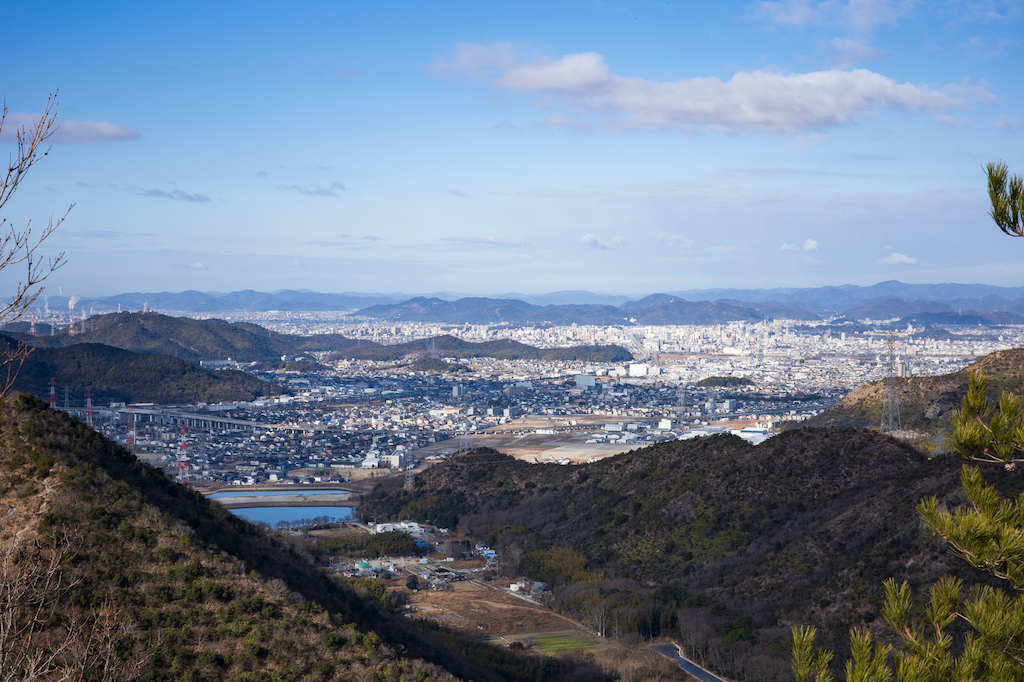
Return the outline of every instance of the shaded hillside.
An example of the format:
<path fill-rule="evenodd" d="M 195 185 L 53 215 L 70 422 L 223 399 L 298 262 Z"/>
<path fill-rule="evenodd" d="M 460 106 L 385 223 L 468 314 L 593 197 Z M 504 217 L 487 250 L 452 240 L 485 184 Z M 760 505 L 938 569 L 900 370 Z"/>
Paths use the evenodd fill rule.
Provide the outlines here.
<path fill-rule="evenodd" d="M 281 535 L 258 529 L 195 492 L 172 481 L 80 423 L 26 395 L 0 401 L 0 522 L 0 581 L 28 587 L 30 597 L 5 606 L 5 616 L 15 616 L 31 630 L 17 635 L 3 629 L 4 673 L 19 670 L 10 663 L 12 655 L 55 651 L 58 672 L 71 668 L 72 675 L 22 675 L 33 679 L 260 680 L 451 680 L 449 673 L 475 680 L 559 680 L 558 664 L 467 640 L 428 623 L 411 621 L 381 607 L 389 601 L 377 582 L 334 578 Z M 27 610 L 41 605 L 43 617 L 33 623 Z"/>
<path fill-rule="evenodd" d="M 511 299 L 464 298 L 453 301 L 419 297 L 400 303 L 373 306 L 357 311 L 356 315 L 392 321 L 438 322 L 452 324 L 548 324 L 565 325 L 573 323 L 591 325 L 656 324 L 705 324 L 739 320 L 758 321 L 770 317 L 791 317 L 815 319 L 817 315 L 778 304 L 747 303 L 736 301 L 703 301 L 693 302 L 662 294 L 656 294 L 637 301 L 627 302 L 620 307 L 594 304 L 575 304 L 539 306 Z"/>
<path fill-rule="evenodd" d="M 42 398 L 48 394 L 50 382 L 53 378 L 62 395 L 65 388 L 69 389 L 75 404 L 83 404 L 87 390 L 91 388 L 94 404 L 99 405 L 111 402 L 152 402 L 164 404 L 194 404 L 244 400 L 249 401 L 259 397 L 287 393 L 285 389 L 237 370 L 211 371 L 184 360 L 157 354 L 137 353 L 96 343 L 84 343 L 60 349 L 37 348 L 29 355 L 18 376 L 17 388 Z M 0 343 L 13 342 L 0 334 Z"/>
<path fill-rule="evenodd" d="M 948 304 L 938 301 L 932 301 L 920 299 L 906 300 L 900 298 L 891 297 L 875 301 L 844 310 L 844 315 L 852 319 L 871 318 L 876 320 L 883 319 L 902 318 L 910 315 L 944 313 L 955 312 Z"/>
<path fill-rule="evenodd" d="M 814 311 L 819 313 L 842 311 L 858 306 L 890 299 L 937 301 L 983 310 L 1001 310 L 1006 305 L 1018 304 L 1024 300 L 1024 287 L 1002 287 L 989 285 L 948 283 L 938 284 L 909 284 L 891 280 L 868 286 L 847 285 L 806 288 L 785 288 L 746 290 L 732 289 L 713 289 L 685 291 L 672 293 L 688 300 L 717 300 L 728 298 L 751 302 L 764 302 L 771 301 Z"/>
<path fill-rule="evenodd" d="M 220 320 L 198 320 L 172 317 L 156 313 L 113 313 L 89 318 L 85 323 L 86 330 L 70 335 L 66 329 L 51 337 L 32 337 L 24 341 L 46 347 L 65 347 L 82 343 L 99 343 L 140 353 L 156 353 L 192 361 L 234 358 L 240 361 L 268 360 L 293 351 L 293 346 L 279 335 L 248 324 L 233 324 Z"/>
<path fill-rule="evenodd" d="M 521 323 L 529 320 L 531 311 L 537 307 L 524 302 L 515 300 L 498 300 L 483 298 L 464 298 L 457 301 L 447 301 L 436 298 L 416 297 L 401 303 L 376 305 L 358 310 L 356 315 L 396 321 L 443 321 L 456 324 L 463 323 L 483 324 L 504 322 Z"/>
<path fill-rule="evenodd" d="M 496 545 L 508 576 L 523 574 L 555 585 L 558 608 L 612 634 L 669 635 L 680 638 L 717 671 L 746 681 L 791 679 L 785 645 L 791 624 L 814 624 L 832 646 L 842 646 L 851 624 L 878 630 L 882 580 L 892 576 L 918 585 L 965 568 L 946 556 L 941 543 L 925 538 L 913 508 L 920 498 L 933 493 L 948 503 L 959 503 L 959 461 L 951 457 L 929 460 L 907 445 L 869 431 L 802 429 L 776 436 L 756 448 L 731 435 L 665 443 L 590 464 L 575 466 L 533 465 L 489 451 L 460 455 L 419 475 L 413 492 L 378 490 L 360 509 L 379 518 L 413 518 L 456 527 Z"/>
<path fill-rule="evenodd" d="M 98 343 L 140 353 L 156 353 L 192 361 L 233 359 L 241 362 L 274 360 L 283 355 L 297 355 L 314 350 L 331 351 L 364 344 L 340 335 L 321 335 L 306 337 L 276 333 L 254 324 L 242 322 L 232 323 L 216 319 L 199 320 L 183 317 L 175 317 L 150 312 L 146 313 L 115 313 L 91 317 L 85 323 L 85 329 L 71 336 L 66 328 L 53 336 L 18 336 L 26 342 L 41 347 L 65 347 L 82 343 Z"/>
<path fill-rule="evenodd" d="M 85 322 L 86 330 L 70 336 L 66 329 L 53 336 L 29 336 L 23 333 L 10 335 L 26 343 L 43 348 L 64 348 L 83 343 L 98 343 L 139 353 L 155 353 L 192 361 L 233 359 L 237 361 L 279 361 L 282 355 L 296 356 L 316 352 L 329 352 L 333 358 L 381 360 L 399 360 L 408 356 L 487 357 L 506 359 L 579 360 L 597 362 L 620 362 L 632 360 L 632 353 L 618 345 L 542 349 L 509 340 L 500 340 L 476 343 L 463 341 L 448 335 L 392 345 L 384 345 L 334 334 L 303 336 L 276 333 L 252 323 L 241 322 L 231 323 L 216 319 L 198 320 L 152 313 L 115 313 L 92 317 Z M 25 323 L 18 323 L 15 329 L 25 329 Z"/>
<path fill-rule="evenodd" d="M 467 342 L 450 335 L 444 335 L 400 344 L 353 347 L 334 353 L 332 357 L 350 359 L 397 360 L 409 357 L 444 357 L 467 358 L 487 357 L 499 359 L 532 359 L 556 361 L 622 362 L 632 360 L 633 354 L 619 345 L 597 346 L 580 346 L 565 348 L 538 348 L 508 339 L 480 342 Z"/>
<path fill-rule="evenodd" d="M 727 299 L 712 301 L 688 301 L 684 299 L 664 294 L 656 294 L 639 300 L 625 303 L 620 307 L 641 324 L 655 325 L 660 324 L 710 324 L 726 321 L 758 321 L 775 318 L 804 319 L 817 319 L 817 314 L 776 303 L 753 303 Z"/>
<path fill-rule="evenodd" d="M 983 371 L 989 378 L 989 397 L 997 401 L 1003 391 L 1024 393 L 1024 349 L 1012 349 L 992 353 L 958 372 L 930 377 L 915 377 L 896 380 L 899 393 L 900 412 L 902 428 L 932 434 L 944 432 L 948 428 L 951 411 L 958 408 L 968 386 L 968 373 L 973 370 Z M 802 426 L 819 426 L 865 428 L 878 428 L 881 418 L 884 384 L 880 379 L 856 388 L 828 410 L 800 424 Z"/>

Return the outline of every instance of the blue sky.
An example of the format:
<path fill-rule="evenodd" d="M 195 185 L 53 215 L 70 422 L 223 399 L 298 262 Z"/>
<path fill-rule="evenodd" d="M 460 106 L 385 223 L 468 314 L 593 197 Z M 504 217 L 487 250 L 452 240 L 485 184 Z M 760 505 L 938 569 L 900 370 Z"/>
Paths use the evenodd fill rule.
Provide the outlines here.
<path fill-rule="evenodd" d="M 570 289 L 633 294 L 711 287 L 810 286 L 883 281 L 1024 284 L 1024 243 L 1001 235 L 987 216 L 983 165 L 999 158 L 1024 174 L 1024 1 L 782 0 L 727 3 L 607 2 L 177 3 L 77 2 L 20 3 L 3 11 L 8 63 L 0 82 L 8 111 L 0 151 L 13 151 L 12 130 L 41 111 L 49 93 L 58 88 L 60 132 L 4 212 L 13 225 L 40 224 L 76 204 L 46 248 L 66 251 L 68 263 L 47 282 L 49 291 L 90 296 L 136 291 L 313 289 L 317 291 L 531 293 Z"/>

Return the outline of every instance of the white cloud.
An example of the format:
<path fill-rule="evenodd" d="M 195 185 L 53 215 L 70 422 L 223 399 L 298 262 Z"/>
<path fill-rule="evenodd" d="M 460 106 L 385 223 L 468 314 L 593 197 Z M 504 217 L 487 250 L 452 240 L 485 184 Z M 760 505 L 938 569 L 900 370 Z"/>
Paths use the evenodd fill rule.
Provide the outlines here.
<path fill-rule="evenodd" d="M 186 192 L 176 188 L 169 191 L 158 189 L 150 189 L 139 192 L 139 196 L 150 198 L 163 198 L 179 200 L 197 203 L 206 203 L 213 200 L 206 194 Z"/>
<path fill-rule="evenodd" d="M 779 250 L 783 251 L 791 251 L 814 252 L 819 251 L 819 244 L 816 240 L 808 238 L 802 245 L 787 243 L 783 243 Z"/>
<path fill-rule="evenodd" d="M 895 251 L 886 257 L 876 260 L 876 264 L 896 265 L 899 264 L 912 264 L 917 263 L 917 259 Z"/>
<path fill-rule="evenodd" d="M 338 192 L 345 192 L 347 187 L 338 181 L 334 181 L 327 187 L 322 187 L 318 185 L 303 186 L 297 185 L 281 186 L 277 187 L 284 190 L 293 191 L 306 196 L 327 197 L 338 197 Z"/>
<path fill-rule="evenodd" d="M 851 39 L 835 38 L 826 44 L 824 50 L 833 66 L 837 68 L 847 68 L 862 61 L 883 59 L 889 56 L 888 52 Z"/>
<path fill-rule="evenodd" d="M 588 233 L 578 240 L 577 243 L 589 247 L 605 250 L 611 248 L 623 248 L 626 242 L 622 236 L 617 236 L 610 240 L 606 241 L 600 239 L 592 234 Z"/>
<path fill-rule="evenodd" d="M 431 66 L 431 71 L 436 75 L 452 72 L 474 72 L 482 70 L 507 68 L 514 65 L 517 60 L 515 47 L 509 43 L 497 43 L 489 45 L 484 45 L 465 42 L 460 42 L 455 45 L 453 59 L 437 59 Z"/>
<path fill-rule="evenodd" d="M 1021 16 L 1021 11 L 1024 5 L 1020 0 L 972 0 L 963 3 L 961 20 L 969 22 L 982 21 L 988 23 L 995 21 L 1001 21 L 1017 19 Z"/>
<path fill-rule="evenodd" d="M 551 114 L 547 125 L 587 127 L 594 121 L 608 130 L 697 131 L 704 129 L 726 133 L 749 132 L 797 133 L 853 124 L 859 115 L 885 110 L 915 114 L 922 111 L 939 113 L 967 107 L 969 101 L 991 96 L 983 84 L 959 83 L 942 90 L 896 81 L 868 70 L 833 70 L 796 74 L 761 71 L 738 72 L 727 82 L 711 76 L 661 82 L 613 75 L 599 53 L 574 54 L 543 62 L 509 63 L 505 46 L 491 59 L 482 58 L 488 48 L 477 45 L 476 60 L 459 59 L 447 63 L 447 71 L 465 70 L 469 75 L 487 79 L 493 86 L 508 90 L 553 94 L 558 99 L 541 104 L 546 108 L 564 107 L 565 111 Z"/>
<path fill-rule="evenodd" d="M 809 0 L 765 0 L 753 4 L 750 8 L 753 17 L 775 25 L 797 27 L 826 23 L 862 32 L 870 31 L 881 25 L 897 26 L 900 19 L 910 13 L 918 2 L 917 0 L 820 0 L 816 2 Z"/>
<path fill-rule="evenodd" d="M 551 62 L 510 66 L 497 84 L 502 87 L 522 91 L 537 91 L 580 94 L 600 90 L 611 79 L 611 73 L 601 54 L 592 53 L 571 54 Z"/>
<path fill-rule="evenodd" d="M 497 238 L 492 235 L 481 235 L 483 236 L 459 237 L 454 237 L 444 238 L 443 241 L 461 242 L 471 244 L 478 244 L 519 247 L 528 246 L 528 244 L 525 240 L 520 238 L 510 239 L 501 239 Z"/>
<path fill-rule="evenodd" d="M 997 97 L 989 91 L 989 85 L 987 81 L 983 80 L 976 82 L 969 77 L 965 77 L 955 83 L 949 84 L 943 87 L 942 92 L 952 97 L 967 100 L 974 100 L 987 103 L 993 103 L 997 101 Z"/>
<path fill-rule="evenodd" d="M 668 233 L 661 233 L 656 237 L 659 242 L 667 246 L 680 248 L 684 250 L 690 250 L 696 245 L 696 241 L 683 235 Z"/>
<path fill-rule="evenodd" d="M 190 264 L 189 267 L 194 270 L 208 270 L 208 268 L 203 262 L 197 261 Z"/>
<path fill-rule="evenodd" d="M 106 121 L 82 121 L 57 119 L 55 133 L 48 141 L 54 143 L 92 143 L 110 141 L 124 141 L 137 139 L 140 135 L 137 130 Z M 34 128 L 40 119 L 40 115 L 20 113 L 8 113 L 5 118 L 3 128 L 0 132 L 0 139 L 15 139 L 17 132 L 24 128 L 30 131 Z"/>
<path fill-rule="evenodd" d="M 807 25 L 819 23 L 824 19 L 822 8 L 824 3 L 813 3 L 809 0 L 781 0 L 777 1 L 763 1 L 755 3 L 751 8 L 753 16 L 758 19 L 766 20 L 771 24 L 802 27 Z"/>
<path fill-rule="evenodd" d="M 1021 125 L 1022 121 L 1019 119 L 1014 119 L 1010 118 L 1005 115 L 1001 115 L 992 125 L 997 129 L 1006 132 L 1015 132 Z"/>

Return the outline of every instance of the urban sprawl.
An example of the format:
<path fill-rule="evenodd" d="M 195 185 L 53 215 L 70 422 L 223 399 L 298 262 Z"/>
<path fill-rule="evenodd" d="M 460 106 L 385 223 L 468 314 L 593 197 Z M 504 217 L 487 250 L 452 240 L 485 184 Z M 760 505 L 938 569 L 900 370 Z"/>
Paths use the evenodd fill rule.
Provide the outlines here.
<path fill-rule="evenodd" d="M 930 331 L 910 326 L 894 330 L 884 321 L 863 320 L 849 328 L 785 320 L 694 326 L 593 326 L 523 327 L 358 321 L 322 313 L 264 313 L 226 318 L 254 322 L 274 331 L 296 334 L 333 333 L 380 343 L 399 343 L 449 334 L 467 341 L 510 339 L 540 347 L 619 344 L 631 350 L 636 360 L 618 364 L 439 357 L 452 371 L 426 372 L 409 370 L 408 363 L 344 359 L 321 363 L 319 357 L 289 358 L 288 370 L 259 371 L 257 366 L 216 358 L 202 364 L 215 368 L 235 367 L 287 388 L 290 394 L 242 403 L 207 405 L 97 405 L 88 416 L 97 429 L 178 478 L 195 484 L 326 483 L 384 475 L 440 460 L 463 448 L 490 445 L 529 461 L 567 464 L 591 461 L 650 443 L 730 431 L 756 444 L 777 432 L 781 423 L 803 420 L 824 411 L 855 386 L 884 377 L 890 368 L 889 347 L 894 340 L 898 373 L 921 376 L 952 372 L 993 351 L 1023 344 L 1024 327 L 970 328 Z M 698 386 L 709 377 L 736 378 L 742 385 Z"/>

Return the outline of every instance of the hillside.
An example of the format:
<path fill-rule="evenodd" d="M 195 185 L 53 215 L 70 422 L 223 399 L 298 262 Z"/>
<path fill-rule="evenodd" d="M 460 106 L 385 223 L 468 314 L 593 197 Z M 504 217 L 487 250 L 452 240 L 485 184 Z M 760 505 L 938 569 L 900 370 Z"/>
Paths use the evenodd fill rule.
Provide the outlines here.
<path fill-rule="evenodd" d="M 508 339 L 480 342 L 466 342 L 449 334 L 400 344 L 352 347 L 333 354 L 333 357 L 380 360 L 397 360 L 409 357 L 444 357 L 467 358 L 489 357 L 499 359 L 531 359 L 555 361 L 622 362 L 633 360 L 633 354 L 619 345 L 595 346 L 578 346 L 566 348 L 539 348 Z"/>
<path fill-rule="evenodd" d="M 95 343 L 140 353 L 160 354 L 192 361 L 233 359 L 239 361 L 279 361 L 282 355 L 301 355 L 314 352 L 331 353 L 333 358 L 380 360 L 399 360 L 408 356 L 491 357 L 502 359 L 582 360 L 597 362 L 619 362 L 631 360 L 633 355 L 620 346 L 582 346 L 570 348 L 541 349 L 509 340 L 482 342 L 466 342 L 449 335 L 390 345 L 348 338 L 338 334 L 324 334 L 304 336 L 277 333 L 251 323 L 241 322 L 232 323 L 215 319 L 198 320 L 184 317 L 173 317 L 156 313 L 114 313 L 90 317 L 85 323 L 86 330 L 71 336 L 66 329 L 52 336 L 29 336 L 24 331 L 27 323 L 21 322 L 11 325 L 10 336 L 37 347 L 46 348 L 65 348 L 84 343 Z"/>
<path fill-rule="evenodd" d="M 998 400 L 1003 391 L 1024 393 L 1024 348 L 993 352 L 958 372 L 938 376 L 897 379 L 902 428 L 933 435 L 943 432 L 948 428 L 952 410 L 959 408 L 961 400 L 967 389 L 969 372 L 975 370 L 984 372 L 989 378 L 989 398 Z M 877 428 L 881 418 L 884 385 L 882 381 L 875 381 L 859 387 L 848 394 L 830 409 L 799 425 L 814 427 L 824 426 L 829 427 Z"/>
<path fill-rule="evenodd" d="M 245 362 L 279 359 L 282 354 L 296 355 L 306 351 L 305 342 L 314 346 L 309 350 L 339 350 L 358 343 L 339 335 L 324 335 L 310 338 L 276 333 L 250 323 L 231 323 L 216 319 L 199 320 L 181 317 L 173 317 L 156 313 L 112 313 L 91 317 L 85 323 L 86 330 L 72 335 L 65 329 L 52 336 L 18 336 L 27 343 L 43 347 L 64 347 L 84 343 L 98 343 L 140 353 L 156 353 L 192 361 L 233 359 Z"/>
<path fill-rule="evenodd" d="M 164 404 L 189 404 L 252 400 L 261 396 L 277 395 L 287 392 L 283 388 L 236 370 L 211 371 L 187 361 L 163 355 L 138 353 L 94 343 L 83 343 L 60 349 L 37 348 L 30 354 L 18 375 L 17 388 L 42 398 L 48 394 L 51 378 L 61 393 L 68 388 L 76 404 L 83 403 L 87 390 L 91 388 L 94 404 L 99 405 L 111 402 L 152 402 Z M 0 344 L 14 343 L 10 338 L 0 335 Z"/>
<path fill-rule="evenodd" d="M 533 305 L 520 300 L 507 299 L 465 298 L 449 301 L 436 298 L 417 297 L 400 303 L 374 305 L 357 311 L 357 316 L 395 321 L 438 322 L 452 324 L 545 324 L 566 325 L 571 323 L 590 325 L 657 324 L 710 324 L 736 320 L 757 321 L 770 317 L 816 319 L 818 315 L 782 305 L 725 301 L 690 301 L 662 294 L 656 294 L 637 301 L 625 302 L 621 307 L 598 304 Z"/>
<path fill-rule="evenodd" d="M 481 680 L 564 679 L 557 664 L 465 639 L 427 623 L 405 619 L 383 608 L 385 593 L 376 582 L 333 578 L 281 535 L 259 529 L 154 470 L 77 421 L 25 394 L 0 401 L 0 593 L 5 617 L 14 617 L 21 629 L 0 628 L 0 667 L 15 679 L 278 680 L 434 680 L 458 678 Z M 33 660 L 45 666 L 28 670 Z"/>
<path fill-rule="evenodd" d="M 937 494 L 946 504 L 959 504 L 958 459 L 949 457 L 930 460 L 905 444 L 869 431 L 799 428 L 754 447 L 731 435 L 665 443 L 582 466 L 531 465 L 488 450 L 458 456 L 419 475 L 413 491 L 378 489 L 359 511 L 383 519 L 412 518 L 454 527 L 487 541 L 499 551 L 507 576 L 524 575 L 555 585 L 557 608 L 611 634 L 678 637 L 716 671 L 745 681 L 791 679 L 785 644 L 792 624 L 814 624 L 829 645 L 842 647 L 850 625 L 864 625 L 884 634 L 878 619 L 882 579 L 893 576 L 920 586 L 947 572 L 965 572 L 964 568 L 946 555 L 940 543 L 924 537 L 913 507 L 922 496 Z"/>

